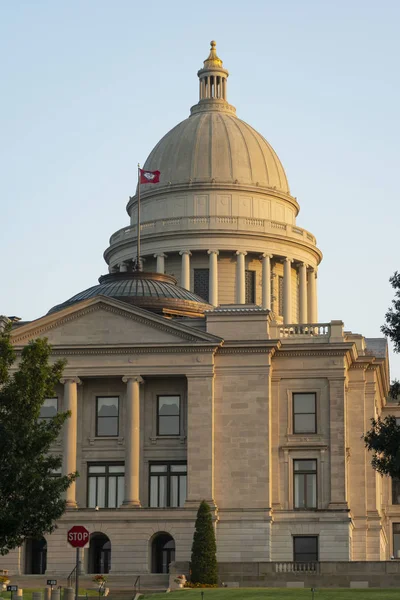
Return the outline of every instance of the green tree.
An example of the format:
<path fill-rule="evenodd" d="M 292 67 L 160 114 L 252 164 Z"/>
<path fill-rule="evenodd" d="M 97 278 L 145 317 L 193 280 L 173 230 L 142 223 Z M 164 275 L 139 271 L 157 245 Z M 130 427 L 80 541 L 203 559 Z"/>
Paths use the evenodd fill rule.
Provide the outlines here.
<path fill-rule="evenodd" d="M 396 424 L 396 420 L 394 416 L 390 415 L 382 419 L 379 417 L 371 420 L 371 429 L 365 434 L 364 439 L 365 445 L 369 451 L 373 453 L 371 464 L 376 471 L 383 475 L 391 476 L 393 478 L 400 478 L 400 426 Z M 385 324 L 381 327 L 381 331 L 393 342 L 395 352 L 400 353 L 400 274 L 396 272 L 389 280 L 395 292 L 395 297 L 385 316 Z M 389 398 L 392 400 L 400 400 L 400 382 L 395 378 L 390 387 Z"/>
<path fill-rule="evenodd" d="M 41 408 L 46 398 L 54 396 L 54 389 L 61 376 L 64 365 L 64 361 L 58 361 L 53 364 L 49 364 L 51 349 L 46 339 L 38 339 L 29 343 L 22 351 L 19 362 L 10 341 L 10 323 L 0 333 L 0 555 L 6 554 L 11 550 L 21 545 L 26 537 L 39 537 L 54 530 L 56 520 L 60 518 L 65 509 L 65 501 L 61 496 L 76 477 L 76 473 L 61 477 L 53 477 L 53 471 L 61 467 L 61 457 L 54 456 L 49 453 L 52 443 L 56 440 L 69 413 L 60 413 L 48 420 L 38 420 Z"/>
<path fill-rule="evenodd" d="M 216 542 L 210 507 L 203 499 L 198 509 L 192 546 L 191 565 L 191 580 L 193 583 L 210 584 L 217 584 L 218 576 L 218 572 L 216 554 Z"/>

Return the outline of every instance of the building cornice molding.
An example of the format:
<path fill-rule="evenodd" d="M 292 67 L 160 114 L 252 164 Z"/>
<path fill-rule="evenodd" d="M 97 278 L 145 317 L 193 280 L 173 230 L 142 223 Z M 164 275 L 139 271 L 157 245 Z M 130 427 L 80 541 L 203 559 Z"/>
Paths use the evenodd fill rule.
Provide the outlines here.
<path fill-rule="evenodd" d="M 77 346 L 71 347 L 53 346 L 51 354 L 54 356 L 86 356 L 107 355 L 152 354 L 189 354 L 207 353 L 214 354 L 217 348 L 214 346 L 201 346 L 197 344 L 196 346 L 186 345 L 173 345 L 145 346 L 111 347 L 107 346 L 101 347 Z M 14 348 L 18 354 L 23 351 L 23 346 Z"/>

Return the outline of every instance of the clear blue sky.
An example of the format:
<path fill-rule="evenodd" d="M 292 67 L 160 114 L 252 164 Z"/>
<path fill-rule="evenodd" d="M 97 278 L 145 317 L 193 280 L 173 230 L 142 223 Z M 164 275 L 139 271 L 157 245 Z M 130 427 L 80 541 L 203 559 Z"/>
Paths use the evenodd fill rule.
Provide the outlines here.
<path fill-rule="evenodd" d="M 220 55 L 229 71 L 229 101 L 237 107 L 238 115 L 261 132 L 278 152 L 288 176 L 292 192 L 302 205 L 297 223 L 314 233 L 325 256 L 319 271 L 319 320 L 343 319 L 346 329 L 376 337 L 394 293 L 387 279 L 400 266 L 398 177 L 400 128 L 399 111 L 400 2 L 393 0 L 335 0 L 281 0 L 197 2 L 171 0 L 138 3 L 133 0 L 94 0 L 59 2 L 52 0 L 8 0 L 0 8 L 1 93 L 0 97 L 1 223 L 0 249 L 2 260 L 0 313 L 34 320 L 51 307 L 97 282 L 97 277 L 107 271 L 102 255 L 111 233 L 129 223 L 124 205 L 135 190 L 137 161 L 142 163 L 159 138 L 189 113 L 190 106 L 197 102 L 198 88 L 196 73 L 208 53 L 209 41 L 216 38 Z M 400 376 L 400 356 L 392 359 L 392 376 Z"/>

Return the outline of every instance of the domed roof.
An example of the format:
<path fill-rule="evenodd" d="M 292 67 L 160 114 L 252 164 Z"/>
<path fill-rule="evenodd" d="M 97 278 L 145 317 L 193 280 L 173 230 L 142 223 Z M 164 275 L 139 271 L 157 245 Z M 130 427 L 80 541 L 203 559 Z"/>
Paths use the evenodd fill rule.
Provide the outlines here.
<path fill-rule="evenodd" d="M 198 72 L 200 80 L 200 99 L 198 104 L 191 108 L 191 116 L 177 125 L 164 136 L 150 153 L 143 168 L 151 171 L 160 170 L 160 183 L 154 187 L 168 184 L 206 182 L 243 184 L 274 188 L 285 193 L 289 193 L 289 186 L 284 169 L 276 153 L 264 137 L 245 122 L 236 117 L 236 109 L 226 101 L 226 80 L 229 74 L 222 66 L 222 62 L 216 54 L 215 43 L 213 40 L 210 55 L 204 62 L 204 68 Z"/>
<path fill-rule="evenodd" d="M 77 303 L 100 295 L 120 300 L 161 314 L 193 316 L 199 316 L 212 307 L 200 297 L 193 293 L 176 285 L 176 280 L 171 276 L 159 273 L 148 273 L 140 271 L 106 274 L 99 278 L 99 284 L 91 287 L 77 294 L 65 302 L 53 307 L 47 314 L 56 312 Z"/>

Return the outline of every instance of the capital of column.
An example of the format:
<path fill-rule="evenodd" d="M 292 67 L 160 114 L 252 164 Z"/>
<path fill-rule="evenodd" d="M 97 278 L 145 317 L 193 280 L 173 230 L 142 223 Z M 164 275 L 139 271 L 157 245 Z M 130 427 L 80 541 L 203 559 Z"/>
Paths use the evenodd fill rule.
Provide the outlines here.
<path fill-rule="evenodd" d="M 207 253 L 208 255 L 213 254 L 219 255 L 219 250 L 208 250 Z"/>
<path fill-rule="evenodd" d="M 247 251 L 237 251 L 234 253 L 238 256 L 241 255 L 245 256 L 247 255 Z"/>
<path fill-rule="evenodd" d="M 167 255 L 164 253 L 156 253 L 155 255 L 154 253 L 154 258 L 158 258 L 159 257 L 163 258 L 167 258 Z"/>
<path fill-rule="evenodd" d="M 184 256 L 182 255 L 187 255 L 191 256 L 192 254 L 190 250 L 183 250 L 179 252 L 179 255 Z"/>
<path fill-rule="evenodd" d="M 78 385 L 82 384 L 82 382 L 80 378 L 76 376 L 67 377 L 69 376 L 65 377 L 64 377 L 59 380 L 61 384 L 64 384 L 68 382 L 75 383 Z"/>
<path fill-rule="evenodd" d="M 264 258 L 267 258 L 272 259 L 273 257 L 273 255 L 268 253 L 263 253 L 259 256 L 260 260 Z"/>
<path fill-rule="evenodd" d="M 131 376 L 130 375 L 126 376 L 123 376 L 122 380 L 124 383 L 128 383 L 130 381 L 136 382 L 140 384 L 142 384 L 144 383 L 144 379 L 139 375 L 135 375 Z"/>
<path fill-rule="evenodd" d="M 285 257 L 284 260 L 284 262 L 291 263 L 295 262 L 294 261 L 293 258 L 287 257 Z"/>

